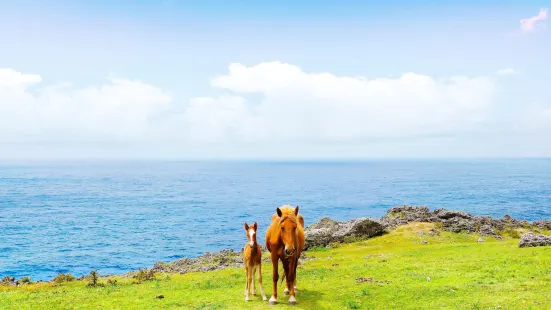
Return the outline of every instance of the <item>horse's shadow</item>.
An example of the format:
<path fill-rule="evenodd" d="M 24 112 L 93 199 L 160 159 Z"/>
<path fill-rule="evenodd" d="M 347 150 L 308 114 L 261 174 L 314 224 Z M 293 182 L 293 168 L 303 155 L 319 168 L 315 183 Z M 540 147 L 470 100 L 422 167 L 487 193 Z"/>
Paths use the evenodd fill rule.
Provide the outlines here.
<path fill-rule="evenodd" d="M 320 291 L 311 290 L 305 289 L 301 289 L 301 290 L 297 292 L 297 297 L 302 297 L 304 300 L 304 304 L 297 302 L 297 304 L 298 308 L 313 309 L 320 309 L 322 308 L 318 304 L 320 300 L 322 300 L 324 294 Z"/>
<path fill-rule="evenodd" d="M 319 305 L 319 301 L 322 300 L 324 294 L 322 292 L 318 291 L 301 288 L 296 291 L 297 304 L 292 308 L 305 309 L 324 309 Z M 278 298 L 277 305 L 282 306 L 287 306 L 287 302 L 290 295 L 278 294 Z"/>

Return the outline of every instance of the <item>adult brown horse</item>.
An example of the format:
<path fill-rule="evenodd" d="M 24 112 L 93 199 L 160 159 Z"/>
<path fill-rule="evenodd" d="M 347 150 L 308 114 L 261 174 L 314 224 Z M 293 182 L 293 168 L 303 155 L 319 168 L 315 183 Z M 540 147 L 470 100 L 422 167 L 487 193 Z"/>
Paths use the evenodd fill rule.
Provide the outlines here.
<path fill-rule="evenodd" d="M 289 290 L 290 297 L 288 303 L 292 305 L 296 304 L 295 290 L 296 286 L 296 273 L 298 260 L 304 248 L 304 220 L 302 216 L 298 214 L 299 206 L 293 207 L 286 205 L 276 209 L 276 213 L 272 217 L 272 223 L 268 228 L 266 234 L 266 247 L 271 254 L 271 258 L 273 269 L 273 293 L 268 304 L 273 305 L 277 303 L 277 283 L 279 278 L 278 269 L 278 263 L 281 259 L 284 271 L 284 276 L 286 280 L 286 291 Z"/>

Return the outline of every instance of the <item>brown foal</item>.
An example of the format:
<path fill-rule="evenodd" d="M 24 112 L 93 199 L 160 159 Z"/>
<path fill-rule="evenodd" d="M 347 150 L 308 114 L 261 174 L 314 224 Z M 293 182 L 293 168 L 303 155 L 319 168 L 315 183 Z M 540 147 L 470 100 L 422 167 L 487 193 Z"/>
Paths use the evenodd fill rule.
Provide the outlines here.
<path fill-rule="evenodd" d="M 254 224 L 250 226 L 246 223 L 244 224 L 245 230 L 247 234 L 248 241 L 244 248 L 243 253 L 243 259 L 246 271 L 246 276 L 245 301 L 250 301 L 251 287 L 252 285 L 252 295 L 256 295 L 256 289 L 254 279 L 255 274 L 258 269 L 258 279 L 260 290 L 263 300 L 267 300 L 263 288 L 262 284 L 261 263 L 261 257 L 262 255 L 260 246 L 257 242 L 256 237 L 257 225 L 256 221 Z"/>

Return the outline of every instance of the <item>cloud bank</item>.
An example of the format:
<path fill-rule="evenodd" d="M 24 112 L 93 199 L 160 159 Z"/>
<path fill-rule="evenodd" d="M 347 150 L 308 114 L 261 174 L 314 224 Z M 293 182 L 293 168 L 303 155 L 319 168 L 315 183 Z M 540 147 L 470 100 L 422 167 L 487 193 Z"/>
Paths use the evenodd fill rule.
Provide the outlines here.
<path fill-rule="evenodd" d="M 244 145 L 274 143 L 355 143 L 376 139 L 400 139 L 413 140 L 419 137 L 457 134 L 463 132 L 475 132 L 487 125 L 486 121 L 500 108 L 495 101 L 498 88 L 497 82 L 488 76 L 454 76 L 439 78 L 413 73 L 406 73 L 393 78 L 369 78 L 353 76 L 338 76 L 327 72 L 309 73 L 294 65 L 278 62 L 266 62 L 251 66 L 235 63 L 230 65 L 226 73 L 212 78 L 210 83 L 221 95 L 192 98 L 187 102 L 175 102 L 170 92 L 141 81 L 116 78 L 107 79 L 101 86 L 76 87 L 69 84 L 43 85 L 40 75 L 18 72 L 11 69 L 0 69 L 0 144 L 49 144 L 63 145 L 95 143 L 165 143 L 171 145 Z M 551 119 L 549 115 L 530 111 L 543 125 Z M 505 69 L 501 74 L 511 74 L 512 69 Z"/>

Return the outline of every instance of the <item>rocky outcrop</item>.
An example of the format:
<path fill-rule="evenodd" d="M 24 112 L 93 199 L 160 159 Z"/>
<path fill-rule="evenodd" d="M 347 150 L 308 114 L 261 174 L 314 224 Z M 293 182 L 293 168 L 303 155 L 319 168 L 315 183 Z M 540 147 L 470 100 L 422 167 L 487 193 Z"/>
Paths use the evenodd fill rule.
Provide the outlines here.
<path fill-rule="evenodd" d="M 508 229 L 512 229 L 524 227 L 530 227 L 531 225 L 527 220 L 519 221 L 506 214 L 502 219 L 497 219 L 487 216 L 474 216 L 468 213 L 461 211 L 442 209 L 442 208 L 431 211 L 426 206 L 398 206 L 388 210 L 386 215 L 381 218 L 381 222 L 389 229 L 412 222 L 430 222 L 441 223 L 444 229 L 453 232 L 460 232 L 462 231 L 479 233 L 483 236 L 492 236 L 497 238 L 501 238 L 498 232 Z M 547 221 L 539 221 L 533 223 L 543 227 L 551 226 L 551 223 Z"/>
<path fill-rule="evenodd" d="M 535 234 L 531 232 L 529 232 L 523 235 L 522 235 L 518 245 L 520 248 L 527 247 L 547 246 L 551 246 L 551 236 L 548 236 L 539 234 Z"/>
<path fill-rule="evenodd" d="M 156 272 L 175 272 L 179 273 L 198 272 L 203 272 L 228 268 L 229 267 L 243 267 L 243 259 L 240 252 L 238 252 L 231 249 L 229 250 L 223 250 L 219 252 L 213 253 L 208 252 L 201 256 L 194 258 L 184 258 L 171 262 L 156 262 L 153 269 Z"/>
<path fill-rule="evenodd" d="M 508 229 L 536 227 L 551 229 L 551 222 L 542 220 L 532 223 L 517 220 L 508 215 L 500 219 L 495 219 L 489 216 L 474 216 L 466 212 L 440 208 L 432 211 L 425 206 L 405 206 L 394 207 L 388 210 L 386 215 L 379 220 L 368 218 L 363 218 L 342 222 L 338 222 L 326 217 L 316 223 L 309 226 L 305 229 L 306 243 L 306 249 L 315 246 L 326 246 L 333 242 L 342 242 L 348 237 L 368 238 L 382 234 L 386 230 L 391 230 L 399 226 L 414 222 L 426 222 L 439 223 L 444 230 L 457 233 L 461 232 L 478 233 L 482 236 L 490 236 L 498 239 L 502 238 L 501 233 Z"/>
<path fill-rule="evenodd" d="M 369 218 L 361 218 L 343 222 L 334 221 L 326 217 L 317 222 L 305 228 L 305 250 L 314 246 L 326 246 L 334 242 L 342 242 L 349 238 L 367 238 L 383 234 L 385 230 L 385 226 L 377 220 Z"/>
<path fill-rule="evenodd" d="M 541 229 L 551 230 L 551 221 L 545 220 L 543 220 L 533 221 L 532 225 Z"/>
<path fill-rule="evenodd" d="M 15 278 L 10 276 L 6 276 L 0 280 L 0 285 L 17 286 L 19 285 L 19 283 Z"/>
<path fill-rule="evenodd" d="M 425 206 L 400 206 L 394 207 L 388 210 L 386 215 L 381 218 L 380 221 L 387 229 L 392 229 L 398 226 L 406 224 L 412 222 L 434 222 L 438 221 L 433 212 L 432 212 Z"/>

